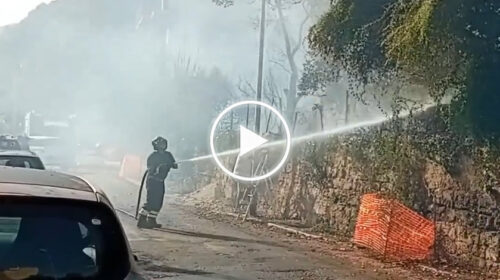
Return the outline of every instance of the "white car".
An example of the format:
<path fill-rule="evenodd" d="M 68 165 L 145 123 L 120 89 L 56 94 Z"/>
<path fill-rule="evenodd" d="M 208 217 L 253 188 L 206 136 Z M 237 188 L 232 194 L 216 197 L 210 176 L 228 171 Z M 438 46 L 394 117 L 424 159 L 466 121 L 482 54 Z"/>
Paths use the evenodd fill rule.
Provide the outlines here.
<path fill-rule="evenodd" d="M 127 238 L 111 204 L 104 193 L 96 189 L 81 178 L 51 171 L 22 168 L 14 168 L 0 167 L 0 279 L 92 279 L 143 280 L 137 270 L 135 258 L 131 252 Z"/>
<path fill-rule="evenodd" d="M 16 167 L 25 168 L 38 169 L 42 170 L 46 168 L 45 167 L 42 161 L 36 153 L 29 151 L 25 151 L 12 150 L 8 151 L 0 151 L 0 166 Z"/>

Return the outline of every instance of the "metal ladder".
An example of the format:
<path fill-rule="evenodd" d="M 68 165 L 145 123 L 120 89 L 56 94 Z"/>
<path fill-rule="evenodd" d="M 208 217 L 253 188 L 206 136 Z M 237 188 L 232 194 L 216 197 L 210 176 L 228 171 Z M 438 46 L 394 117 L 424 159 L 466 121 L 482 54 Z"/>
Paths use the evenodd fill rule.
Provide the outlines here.
<path fill-rule="evenodd" d="M 260 182 L 254 182 L 250 185 L 243 185 L 237 182 L 237 199 L 235 207 L 235 211 L 238 215 L 238 219 L 243 212 L 244 214 L 243 220 L 246 220 L 250 214 L 251 207 L 255 202 L 256 197 L 256 193 L 258 193 L 258 189 Z M 252 174 L 263 174 L 268 172 L 268 169 L 265 167 L 268 161 L 268 154 L 267 152 L 260 161 Z M 267 177 L 264 182 L 268 188 L 272 182 Z"/>

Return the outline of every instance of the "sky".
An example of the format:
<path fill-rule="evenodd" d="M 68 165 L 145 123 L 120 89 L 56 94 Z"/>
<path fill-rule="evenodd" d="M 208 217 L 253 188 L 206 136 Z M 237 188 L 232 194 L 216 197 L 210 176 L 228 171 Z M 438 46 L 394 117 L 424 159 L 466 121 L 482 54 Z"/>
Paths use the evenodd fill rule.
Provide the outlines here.
<path fill-rule="evenodd" d="M 27 16 L 29 12 L 35 8 L 41 3 L 48 3 L 54 0 L 0 0 L 0 26 L 6 26 L 4 25 L 14 24 L 19 22 Z"/>

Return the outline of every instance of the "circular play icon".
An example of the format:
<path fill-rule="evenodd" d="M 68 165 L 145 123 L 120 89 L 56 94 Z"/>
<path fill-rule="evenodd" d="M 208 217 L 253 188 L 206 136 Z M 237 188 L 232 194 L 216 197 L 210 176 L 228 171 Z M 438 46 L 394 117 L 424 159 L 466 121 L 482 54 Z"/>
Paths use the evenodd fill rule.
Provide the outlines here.
<path fill-rule="evenodd" d="M 210 134 L 210 147 L 213 158 L 219 167 L 229 176 L 235 179 L 243 181 L 257 181 L 265 179 L 276 173 L 285 163 L 289 154 L 291 145 L 291 135 L 289 127 L 284 118 L 276 108 L 263 102 L 250 100 L 238 102 L 224 109 L 217 117 L 212 126 Z M 263 136 L 253 130 L 249 117 L 250 106 L 256 107 L 260 105 L 263 116 L 261 122 L 266 124 L 266 131 Z M 234 149 L 221 151 L 217 149 L 216 140 L 224 137 L 216 137 L 218 133 L 233 135 L 232 142 L 239 144 Z M 230 128 L 220 131 L 221 124 L 230 122 Z M 232 120 L 241 115 L 246 116 L 246 122 L 243 116 L 240 122 Z M 234 158 L 226 158 L 232 154 Z M 273 127 L 277 132 L 272 133 Z M 220 157 L 225 157 L 224 162 Z M 229 160 L 231 163 L 227 166 Z M 267 110 L 268 114 L 264 114 Z M 226 119 L 230 117 L 230 121 Z"/>

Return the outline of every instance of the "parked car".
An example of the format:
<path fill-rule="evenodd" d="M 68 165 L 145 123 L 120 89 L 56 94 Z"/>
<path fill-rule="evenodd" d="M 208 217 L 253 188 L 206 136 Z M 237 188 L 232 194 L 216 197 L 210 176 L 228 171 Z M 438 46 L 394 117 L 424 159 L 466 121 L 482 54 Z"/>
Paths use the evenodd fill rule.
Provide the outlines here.
<path fill-rule="evenodd" d="M 21 168 L 0 167 L 0 279 L 143 279 L 137 271 L 136 265 L 123 229 L 110 202 L 104 193 L 91 185 L 81 178 L 52 171 Z"/>
<path fill-rule="evenodd" d="M 76 158 L 76 147 L 70 147 L 64 143 L 62 139 L 53 138 L 31 137 L 30 140 L 30 150 L 37 153 L 43 160 L 46 166 L 55 169 L 69 169 L 74 167 L 77 165 Z"/>
<path fill-rule="evenodd" d="M 28 168 L 44 170 L 45 167 L 42 161 L 35 152 L 27 151 L 22 151 L 13 150 L 9 151 L 0 151 L 0 166 L 19 167 L 24 168 Z"/>
<path fill-rule="evenodd" d="M 17 138 L 13 136 L 9 135 L 0 135 L 0 150 L 22 150 L 22 147 Z"/>

